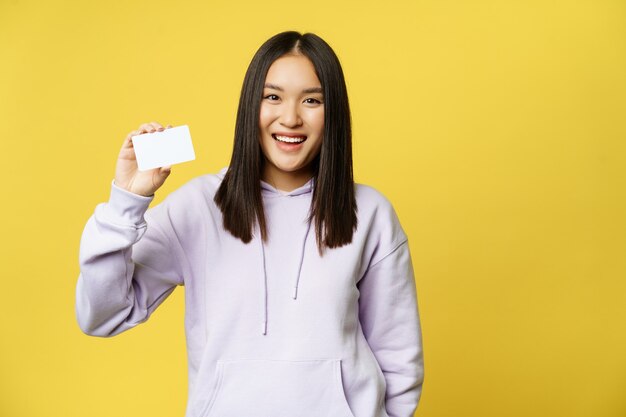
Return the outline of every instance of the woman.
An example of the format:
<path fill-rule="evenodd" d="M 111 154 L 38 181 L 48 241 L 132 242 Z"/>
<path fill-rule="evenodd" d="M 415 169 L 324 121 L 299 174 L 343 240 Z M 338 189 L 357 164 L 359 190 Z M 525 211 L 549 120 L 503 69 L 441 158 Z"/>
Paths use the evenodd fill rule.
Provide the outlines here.
<path fill-rule="evenodd" d="M 129 134 L 121 149 L 108 203 L 100 203 L 84 229 L 80 249 L 80 274 L 77 284 L 76 312 L 79 325 L 87 335 L 110 337 L 144 322 L 178 285 L 185 285 L 185 323 L 188 353 L 189 396 L 186 417 L 412 417 L 419 401 L 423 378 L 422 344 L 413 272 L 407 238 L 389 201 L 372 187 L 353 183 L 350 116 L 345 83 L 340 63 L 331 48 L 319 36 L 289 31 L 275 35 L 258 49 L 245 76 L 237 116 L 234 146 L 230 165 L 217 172 L 192 179 L 151 209 L 147 207 L 172 170 L 168 167 L 138 172 L 131 140 L 133 135 L 165 129 L 159 123 L 147 123 Z"/>

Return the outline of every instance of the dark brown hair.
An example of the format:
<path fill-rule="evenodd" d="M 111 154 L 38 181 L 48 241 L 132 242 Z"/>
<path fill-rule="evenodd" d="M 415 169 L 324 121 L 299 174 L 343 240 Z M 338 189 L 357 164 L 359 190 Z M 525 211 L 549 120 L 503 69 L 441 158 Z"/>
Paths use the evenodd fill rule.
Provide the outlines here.
<path fill-rule="evenodd" d="M 223 214 L 223 227 L 245 243 L 251 242 L 253 226 L 258 222 L 263 241 L 267 241 L 267 231 L 260 183 L 264 160 L 259 141 L 259 114 L 266 75 L 272 63 L 281 56 L 296 52 L 305 56 L 312 62 L 323 89 L 324 103 L 324 126 L 322 146 L 312 165 L 315 185 L 308 220 L 314 219 L 319 254 L 323 255 L 324 247 L 335 248 L 352 242 L 353 231 L 357 229 L 357 209 L 353 176 L 351 137 L 351 120 L 346 85 L 340 62 L 332 49 L 323 39 L 312 33 L 301 34 L 295 31 L 286 31 L 273 36 L 260 47 L 252 59 L 244 78 L 237 113 L 233 150 L 229 167 L 214 199 Z"/>

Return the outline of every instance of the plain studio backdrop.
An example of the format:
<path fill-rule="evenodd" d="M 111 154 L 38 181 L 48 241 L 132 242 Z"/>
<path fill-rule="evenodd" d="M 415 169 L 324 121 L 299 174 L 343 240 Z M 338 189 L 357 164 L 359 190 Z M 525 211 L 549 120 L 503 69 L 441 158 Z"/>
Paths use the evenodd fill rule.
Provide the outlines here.
<path fill-rule="evenodd" d="M 40 1 L 0 0 L 0 168 L 2 172 L 0 215 L 2 293 L 0 299 L 0 415 L 10 417 L 183 416 L 187 392 L 183 288 L 178 288 L 147 322 L 110 340 L 82 335 L 74 314 L 79 242 L 84 225 L 97 204 L 107 200 L 119 149 L 126 134 L 148 121 L 190 126 L 198 159 L 176 166 L 152 205 L 192 177 L 217 171 L 229 163 L 238 100 L 244 73 L 256 49 L 269 37 L 284 30 L 311 31 L 325 38 L 338 54 L 346 75 L 353 118 L 355 180 L 376 187 L 392 201 L 409 238 L 422 317 L 426 378 L 417 417 L 622 417 L 626 415 L 626 5 L 622 0 L 550 1 L 282 1 Z"/>

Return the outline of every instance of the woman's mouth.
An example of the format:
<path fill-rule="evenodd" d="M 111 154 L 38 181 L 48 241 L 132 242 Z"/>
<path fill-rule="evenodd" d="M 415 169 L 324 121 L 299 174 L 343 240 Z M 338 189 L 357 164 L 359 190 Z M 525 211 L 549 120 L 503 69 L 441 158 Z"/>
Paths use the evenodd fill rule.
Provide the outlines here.
<path fill-rule="evenodd" d="M 272 134 L 272 137 L 276 140 L 284 143 L 293 144 L 298 144 L 303 142 L 308 138 L 305 136 L 285 136 L 274 134 Z"/>

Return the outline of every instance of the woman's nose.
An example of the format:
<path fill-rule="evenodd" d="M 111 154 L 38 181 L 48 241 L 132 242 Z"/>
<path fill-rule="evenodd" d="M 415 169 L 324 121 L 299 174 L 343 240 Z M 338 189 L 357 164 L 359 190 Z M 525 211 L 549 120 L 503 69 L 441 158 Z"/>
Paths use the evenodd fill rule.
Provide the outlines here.
<path fill-rule="evenodd" d="M 302 122 L 297 104 L 288 104 L 283 107 L 283 111 L 281 115 L 281 124 L 287 127 L 299 126 Z"/>

